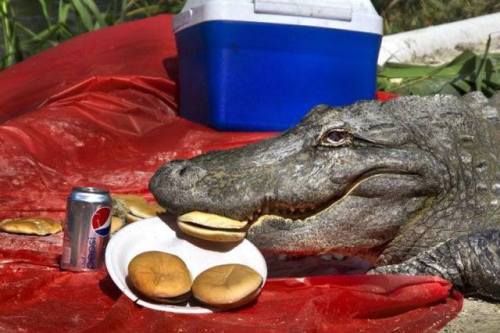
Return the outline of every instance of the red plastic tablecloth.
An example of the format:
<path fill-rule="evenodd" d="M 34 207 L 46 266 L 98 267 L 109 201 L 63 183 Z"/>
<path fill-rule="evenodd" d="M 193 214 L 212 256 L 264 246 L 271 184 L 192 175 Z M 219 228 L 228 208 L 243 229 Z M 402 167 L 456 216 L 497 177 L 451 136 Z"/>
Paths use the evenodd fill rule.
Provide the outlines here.
<path fill-rule="evenodd" d="M 170 16 L 160 16 L 83 35 L 0 73 L 0 218 L 31 215 L 63 216 L 66 196 L 75 185 L 92 185 L 106 187 L 114 192 L 139 193 L 148 196 L 147 184 L 153 172 L 165 161 L 193 156 L 211 150 L 240 146 L 276 134 L 272 133 L 221 133 L 176 116 L 176 55 Z M 0 234 L 0 331 L 73 332 L 154 332 L 159 331 L 208 332 L 436 332 L 458 313 L 462 305 L 461 295 L 451 290 L 450 284 L 442 279 L 430 277 L 366 276 L 361 275 L 341 276 L 330 275 L 302 278 L 269 279 L 257 303 L 241 310 L 210 315 L 185 316 L 158 312 L 138 307 L 119 292 L 105 272 L 79 274 L 60 271 L 57 264 L 61 249 L 61 234 L 43 237 Z M 303 267 L 307 272 L 316 272 L 313 260 Z M 289 270 L 290 275 L 298 275 L 296 267 Z M 333 266 L 324 271 L 336 272 Z"/>

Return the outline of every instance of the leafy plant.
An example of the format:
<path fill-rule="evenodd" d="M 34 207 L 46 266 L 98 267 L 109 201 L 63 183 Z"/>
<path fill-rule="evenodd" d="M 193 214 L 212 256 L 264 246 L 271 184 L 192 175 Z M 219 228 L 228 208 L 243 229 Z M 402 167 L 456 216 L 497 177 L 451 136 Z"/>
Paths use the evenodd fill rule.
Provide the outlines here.
<path fill-rule="evenodd" d="M 23 57 L 19 52 L 19 40 L 17 36 L 15 26 L 12 19 L 12 11 L 9 4 L 6 0 L 0 0 L 0 24 L 2 28 L 2 33 L 3 47 L 4 51 L 2 56 L 0 60 L 0 68 L 3 67 L 9 66 L 17 61 Z"/>
<path fill-rule="evenodd" d="M 477 16 L 500 11 L 500 1 L 496 0 L 372 0 L 373 4 L 384 19 L 384 33 L 395 33 L 453 21 Z"/>
<path fill-rule="evenodd" d="M 377 82 L 380 90 L 395 92 L 404 95 L 428 95 L 438 93 L 461 95 L 475 90 L 482 91 L 485 95 L 490 96 L 497 90 L 500 90 L 500 54 L 494 54 L 489 52 L 490 40 L 488 40 L 487 45 L 483 54 L 476 54 L 470 51 L 465 51 L 449 63 L 439 66 L 414 65 L 391 63 L 387 63 L 384 67 L 379 70 Z"/>
<path fill-rule="evenodd" d="M 17 16 L 11 0 L 0 0 L 0 26 L 2 33 L 0 48 L 0 69 L 7 67 L 47 48 L 55 46 L 63 41 L 82 33 L 92 31 L 126 21 L 155 15 L 166 12 L 175 12 L 180 10 L 184 4 L 184 0 L 112 0 L 106 1 L 106 7 L 102 8 L 93 0 L 59 0 L 55 3 L 51 0 L 36 0 L 44 20 L 42 29 L 31 29 L 27 23 Z"/>

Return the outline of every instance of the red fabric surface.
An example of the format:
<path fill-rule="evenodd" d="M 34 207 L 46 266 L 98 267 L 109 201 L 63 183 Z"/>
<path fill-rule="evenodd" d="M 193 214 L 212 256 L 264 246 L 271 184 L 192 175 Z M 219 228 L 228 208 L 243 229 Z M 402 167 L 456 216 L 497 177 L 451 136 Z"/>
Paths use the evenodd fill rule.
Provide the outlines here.
<path fill-rule="evenodd" d="M 118 26 L 81 36 L 16 65 L 0 74 L 0 182 L 0 218 L 35 215 L 63 218 L 66 196 L 74 185 L 93 185 L 109 188 L 114 193 L 140 193 L 148 197 L 147 184 L 153 172 L 164 162 L 173 159 L 190 157 L 210 150 L 232 148 L 275 135 L 275 133 L 242 133 L 220 132 L 195 124 L 176 116 L 175 51 L 170 16 L 158 17 Z M 154 332 L 158 331 L 209 332 L 284 332 L 436 332 L 461 309 L 462 295 L 452 291 L 449 282 L 431 277 L 324 276 L 299 279 L 269 279 L 256 305 L 236 311 L 202 316 L 175 315 L 139 308 L 119 292 L 105 272 L 80 274 L 59 271 L 58 264 L 62 241 L 62 234 L 43 237 L 0 234 L 0 331 L 73 332 Z M 316 272 L 315 268 L 304 265 L 302 272 Z M 289 269 L 290 276 L 299 274 L 300 269 Z M 331 266 L 326 272 L 339 272 Z"/>

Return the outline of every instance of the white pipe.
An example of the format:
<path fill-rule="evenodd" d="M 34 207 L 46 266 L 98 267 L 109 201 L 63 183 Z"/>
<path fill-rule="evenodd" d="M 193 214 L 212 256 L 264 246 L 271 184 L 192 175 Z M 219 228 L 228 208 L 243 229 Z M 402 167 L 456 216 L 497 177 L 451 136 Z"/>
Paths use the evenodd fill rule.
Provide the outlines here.
<path fill-rule="evenodd" d="M 382 65 L 387 61 L 400 63 L 413 61 L 418 58 L 438 51 L 455 50 L 460 44 L 473 45 L 484 44 L 491 33 L 493 39 L 500 40 L 500 13 L 495 13 L 464 20 L 396 34 L 384 36 L 382 42 L 378 60 L 378 64 Z"/>

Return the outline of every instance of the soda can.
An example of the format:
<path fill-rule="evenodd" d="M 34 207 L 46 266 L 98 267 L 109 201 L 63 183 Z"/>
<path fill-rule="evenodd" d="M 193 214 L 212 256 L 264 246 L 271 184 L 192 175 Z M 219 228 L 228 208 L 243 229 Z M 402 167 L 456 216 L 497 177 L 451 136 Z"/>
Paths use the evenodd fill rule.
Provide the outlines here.
<path fill-rule="evenodd" d="M 112 203 L 110 194 L 107 190 L 90 187 L 75 187 L 68 198 L 63 245 L 63 251 L 61 259 L 61 268 L 65 270 L 76 271 L 91 271 L 98 270 L 103 267 L 105 247 L 109 239 L 111 226 L 112 208 Z"/>

